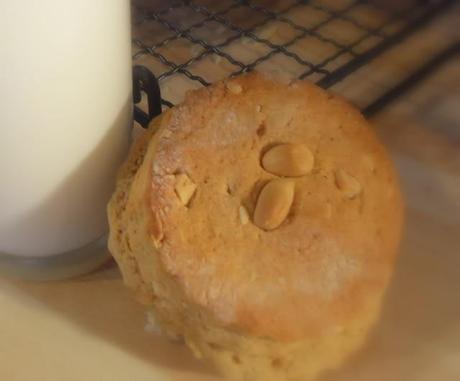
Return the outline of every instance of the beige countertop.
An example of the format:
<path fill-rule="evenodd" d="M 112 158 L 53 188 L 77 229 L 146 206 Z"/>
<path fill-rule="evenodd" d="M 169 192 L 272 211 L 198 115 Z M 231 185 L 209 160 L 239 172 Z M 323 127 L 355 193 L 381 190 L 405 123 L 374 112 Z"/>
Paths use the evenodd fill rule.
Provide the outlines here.
<path fill-rule="evenodd" d="M 387 296 L 382 316 L 365 349 L 350 360 L 344 367 L 325 376 L 320 381 L 454 381 L 460 378 L 460 82 L 460 60 L 456 59 L 442 68 L 433 76 L 374 118 L 375 127 L 389 148 L 399 170 L 407 203 L 407 220 L 405 234 L 394 278 Z M 206 366 L 194 359 L 182 345 L 168 342 L 146 329 L 145 313 L 124 287 L 114 263 L 109 263 L 104 269 L 81 278 L 56 283 L 32 283 L 0 279 L 0 380 L 11 381 L 129 381 L 209 381 L 218 379 Z M 355 88 L 349 83 L 342 82 L 334 90 Z M 355 92 L 362 98 L 366 93 L 359 85 Z M 386 70 L 391 67 L 377 61 L 373 64 Z M 377 89 L 379 79 L 377 75 L 372 77 Z"/>

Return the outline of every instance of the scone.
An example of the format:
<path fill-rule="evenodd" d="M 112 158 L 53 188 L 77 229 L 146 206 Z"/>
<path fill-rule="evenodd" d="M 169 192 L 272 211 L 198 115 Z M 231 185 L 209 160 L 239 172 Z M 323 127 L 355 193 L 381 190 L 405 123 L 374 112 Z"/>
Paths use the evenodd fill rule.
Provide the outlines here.
<path fill-rule="evenodd" d="M 210 360 L 228 379 L 255 381 L 309 380 L 325 369 L 336 367 L 364 343 L 367 333 L 378 317 L 385 289 L 391 276 L 402 225 L 402 200 L 394 171 L 385 151 L 360 113 L 348 103 L 308 82 L 279 83 L 260 74 L 252 73 L 188 93 L 184 102 L 153 121 L 148 131 L 137 141 L 120 173 L 116 191 L 109 205 L 110 233 L 109 247 L 120 267 L 126 283 L 155 316 L 159 324 L 169 335 L 182 338 L 198 357 Z"/>

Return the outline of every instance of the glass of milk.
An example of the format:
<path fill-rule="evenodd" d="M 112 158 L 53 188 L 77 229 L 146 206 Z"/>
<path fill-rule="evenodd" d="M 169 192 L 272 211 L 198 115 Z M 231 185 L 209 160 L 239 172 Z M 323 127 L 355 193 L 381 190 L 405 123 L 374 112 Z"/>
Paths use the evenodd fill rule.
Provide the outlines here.
<path fill-rule="evenodd" d="M 129 0 L 42 0 L 14 1 L 0 1 L 0 273 L 32 279 L 55 279 L 68 277 L 90 271 L 105 261 L 108 256 L 104 238 L 107 232 L 106 205 L 113 190 L 116 172 L 128 149 L 132 120 L 130 18 Z"/>

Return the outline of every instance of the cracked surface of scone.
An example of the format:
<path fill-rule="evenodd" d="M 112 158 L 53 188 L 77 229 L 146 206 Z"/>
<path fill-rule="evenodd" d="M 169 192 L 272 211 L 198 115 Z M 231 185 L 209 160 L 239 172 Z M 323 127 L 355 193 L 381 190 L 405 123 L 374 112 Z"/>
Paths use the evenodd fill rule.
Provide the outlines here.
<path fill-rule="evenodd" d="M 164 330 L 173 336 L 182 336 L 197 356 L 209 359 L 231 380 L 302 380 L 312 378 L 324 369 L 336 367 L 351 353 L 360 347 L 378 316 L 384 292 L 392 272 L 402 224 L 402 199 L 392 165 L 385 151 L 360 113 L 345 101 L 307 82 L 279 83 L 256 72 L 188 93 L 184 102 L 155 119 L 149 129 L 135 144 L 119 175 L 117 189 L 109 205 L 110 234 L 109 248 L 119 264 L 126 283 L 151 310 Z M 294 184 L 294 198 L 287 216 L 276 229 L 264 230 L 254 224 L 253 214 L 261 190 L 269 181 L 280 177 L 265 170 L 261 164 L 262 157 L 270 148 L 286 143 L 304 145 L 313 155 L 313 168 L 305 175 L 289 178 Z"/>

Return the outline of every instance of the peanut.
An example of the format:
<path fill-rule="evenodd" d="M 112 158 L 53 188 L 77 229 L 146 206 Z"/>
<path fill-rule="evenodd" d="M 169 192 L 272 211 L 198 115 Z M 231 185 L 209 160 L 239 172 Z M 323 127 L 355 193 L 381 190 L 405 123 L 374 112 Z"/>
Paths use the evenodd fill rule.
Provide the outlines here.
<path fill-rule="evenodd" d="M 230 92 L 231 92 L 234 94 L 240 94 L 242 91 L 242 87 L 240 84 L 231 81 L 227 83 L 226 86 Z"/>
<path fill-rule="evenodd" d="M 264 230 L 272 230 L 278 227 L 286 218 L 290 210 L 294 197 L 294 190 L 295 186 L 292 181 L 281 179 L 273 179 L 264 186 L 259 195 L 257 200 L 253 218 L 255 225 Z"/>
<path fill-rule="evenodd" d="M 175 191 L 182 205 L 187 206 L 189 203 L 197 188 L 195 183 L 189 178 L 187 174 L 182 173 L 175 176 Z"/>
<path fill-rule="evenodd" d="M 262 167 L 267 171 L 278 176 L 295 177 L 306 175 L 313 169 L 314 161 L 313 155 L 309 148 L 302 144 L 280 144 L 268 150 L 262 157 Z"/>
<path fill-rule="evenodd" d="M 240 206 L 239 211 L 239 215 L 240 221 L 242 225 L 246 225 L 249 221 L 249 214 L 247 210 L 244 206 Z"/>
<path fill-rule="evenodd" d="M 346 198 L 352 199 L 359 195 L 362 191 L 362 187 L 356 178 L 349 174 L 345 170 L 340 169 L 335 172 L 335 182 L 338 189 L 342 191 L 342 192 Z"/>

